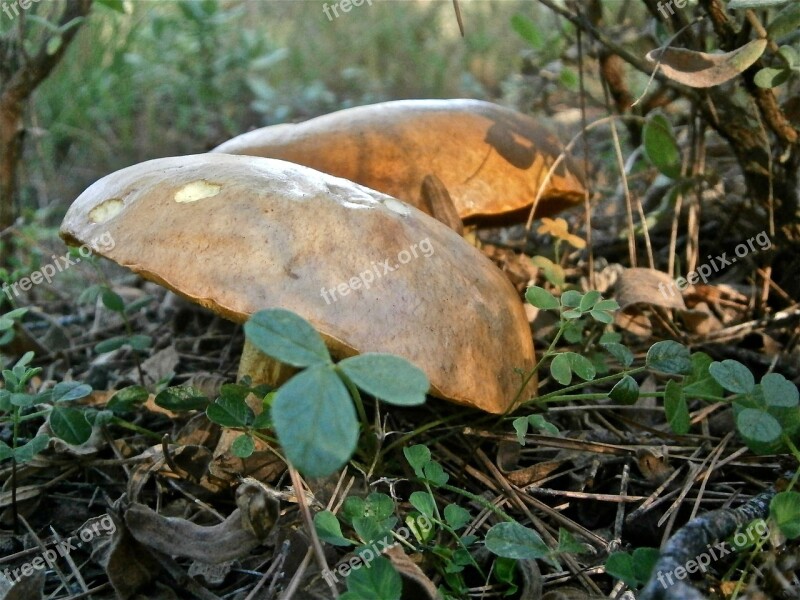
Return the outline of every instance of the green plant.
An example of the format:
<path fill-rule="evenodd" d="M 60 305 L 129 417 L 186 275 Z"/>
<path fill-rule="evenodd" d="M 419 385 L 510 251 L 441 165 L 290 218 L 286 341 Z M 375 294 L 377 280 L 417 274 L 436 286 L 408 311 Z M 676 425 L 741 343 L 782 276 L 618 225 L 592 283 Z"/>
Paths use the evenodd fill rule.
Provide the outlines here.
<path fill-rule="evenodd" d="M 659 549 L 647 547 L 639 547 L 631 553 L 619 551 L 611 554 L 605 564 L 605 569 L 608 574 L 624 582 L 633 589 L 641 587 L 649 580 L 654 567 L 659 556 Z"/>
<path fill-rule="evenodd" d="M 187 410 L 204 409 L 209 419 L 223 426 L 243 431 L 231 450 L 238 456 L 246 457 L 253 453 L 255 436 L 271 440 L 261 432 L 266 429 L 273 429 L 289 462 L 304 474 L 315 477 L 329 475 L 345 464 L 355 451 L 359 435 L 358 415 L 366 432 L 370 426 L 361 397 L 361 390 L 386 403 L 398 406 L 415 406 L 424 403 L 429 384 L 422 371 L 404 359 L 387 354 L 365 353 L 334 363 L 321 337 L 309 323 L 291 311 L 280 309 L 258 311 L 245 323 L 245 334 L 258 350 L 276 360 L 300 370 L 275 392 L 263 385 L 252 387 L 247 381 L 223 386 L 220 395 L 212 404 L 201 394 L 186 386 L 167 388 L 156 397 L 156 404 L 171 410 Z M 261 411 L 257 416 L 246 400 L 251 393 L 262 400 Z"/>

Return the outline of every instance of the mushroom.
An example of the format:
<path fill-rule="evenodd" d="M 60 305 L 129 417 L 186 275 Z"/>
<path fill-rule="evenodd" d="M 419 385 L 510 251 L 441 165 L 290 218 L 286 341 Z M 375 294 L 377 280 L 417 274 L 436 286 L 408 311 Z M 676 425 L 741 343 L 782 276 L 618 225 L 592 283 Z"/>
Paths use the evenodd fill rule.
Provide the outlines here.
<path fill-rule="evenodd" d="M 394 101 L 346 109 L 296 124 L 282 124 L 258 129 L 236 137 L 215 148 L 212 152 L 277 158 L 297 163 L 353 181 L 403 200 L 430 214 L 422 189 L 423 181 L 428 174 L 437 177 L 449 192 L 459 217 L 467 223 L 488 222 L 497 224 L 518 222 L 526 217 L 549 170 L 562 150 L 558 140 L 533 118 L 508 108 L 482 101 L 458 99 L 454 100 L 414 100 Z M 583 201 L 585 191 L 576 164 L 568 160 L 558 166 L 546 187 L 536 209 L 536 217 L 549 216 Z"/>
<path fill-rule="evenodd" d="M 535 361 L 529 325 L 518 296 L 503 274 L 482 254 L 447 227 L 408 204 L 360 185 L 281 160 L 221 154 L 208 154 L 151 160 L 113 173 L 91 185 L 69 208 L 59 232 L 68 245 L 88 244 L 94 251 L 233 321 L 242 322 L 261 308 L 285 308 L 300 314 L 320 332 L 335 358 L 368 352 L 391 353 L 408 359 L 427 373 L 434 396 L 498 414 L 511 410 L 517 398 L 528 399 L 535 391 L 535 380 L 520 394 L 521 370 L 529 373 Z M 268 383 L 269 360 L 247 343 L 239 375 L 251 375 L 255 382 Z M 113 244 L 99 245 L 97 239 L 113 239 Z"/>

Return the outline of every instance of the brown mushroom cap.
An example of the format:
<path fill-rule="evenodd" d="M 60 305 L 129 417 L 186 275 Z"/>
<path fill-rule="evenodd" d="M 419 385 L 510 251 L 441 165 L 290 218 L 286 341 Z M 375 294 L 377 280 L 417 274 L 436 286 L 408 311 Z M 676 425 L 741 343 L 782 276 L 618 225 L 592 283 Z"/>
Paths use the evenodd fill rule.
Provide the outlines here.
<path fill-rule="evenodd" d="M 426 175 L 435 175 L 443 182 L 454 202 L 459 216 L 467 222 L 485 220 L 512 222 L 526 216 L 549 169 L 563 148 L 558 140 L 533 118 L 502 106 L 482 101 L 458 99 L 454 100 L 416 100 L 394 101 L 342 110 L 297 124 L 284 124 L 258 129 L 236 137 L 215 148 L 213 152 L 278 158 L 300 164 L 353 181 L 403 200 L 425 211 L 421 198 L 421 186 Z M 583 201 L 584 187 L 574 162 L 566 161 L 557 168 L 540 199 L 536 213 L 537 217 L 549 216 Z"/>
<path fill-rule="evenodd" d="M 515 368 L 530 370 L 534 362 L 531 335 L 521 302 L 505 276 L 484 255 L 442 224 L 403 202 L 353 183 L 284 161 L 222 154 L 209 154 L 153 160 L 123 169 L 96 182 L 77 199 L 66 214 L 60 234 L 69 245 L 87 244 L 96 252 L 238 323 L 260 309 L 282 307 L 299 313 L 320 331 L 335 357 L 367 352 L 388 352 L 404 357 L 427 372 L 433 395 L 500 414 L 510 407 L 522 381 Z M 348 290 L 344 295 L 337 289 L 336 300 L 330 299 L 332 287 Z M 329 290 L 329 302 L 324 299 L 322 289 Z M 375 276 L 367 289 L 368 272 Z M 395 269 L 386 273 L 384 264 Z"/>

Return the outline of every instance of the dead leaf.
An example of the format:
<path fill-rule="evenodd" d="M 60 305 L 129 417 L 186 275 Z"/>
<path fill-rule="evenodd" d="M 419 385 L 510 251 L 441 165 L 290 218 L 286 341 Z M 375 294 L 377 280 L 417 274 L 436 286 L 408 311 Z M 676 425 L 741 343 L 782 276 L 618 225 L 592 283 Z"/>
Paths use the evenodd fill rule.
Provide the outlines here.
<path fill-rule="evenodd" d="M 752 65 L 760 58 L 767 46 L 767 39 L 756 39 L 735 50 L 727 53 L 711 54 L 680 48 L 658 48 L 648 53 L 646 57 L 650 62 L 657 63 L 665 75 L 671 79 L 688 86 L 698 88 L 706 88 L 716 86 L 735 78 Z"/>
<path fill-rule="evenodd" d="M 397 571 L 404 580 L 403 589 L 403 598 L 407 598 L 415 600 L 422 600 L 426 599 L 437 600 L 439 597 L 436 586 L 425 574 L 416 563 L 415 564 L 398 544 L 389 548 L 385 553 Z"/>
<path fill-rule="evenodd" d="M 512 471 L 506 474 L 506 477 L 510 482 L 519 487 L 526 487 L 548 476 L 563 465 L 563 461 L 558 460 L 554 461 L 543 461 L 530 466 Z"/>
<path fill-rule="evenodd" d="M 667 308 L 686 309 L 681 292 L 672 278 L 666 273 L 648 268 L 629 268 L 620 273 L 617 281 L 615 297 L 622 310 L 634 305 L 642 304 Z"/>
<path fill-rule="evenodd" d="M 177 350 L 171 345 L 155 353 L 141 364 L 141 368 L 145 378 L 145 384 L 148 386 L 157 384 L 174 372 L 179 362 L 179 356 Z M 138 371 L 134 369 L 126 375 L 128 379 L 138 381 Z"/>
<path fill-rule="evenodd" d="M 6 578 L 4 574 L 0 573 L 0 600 L 39 600 L 43 598 L 43 592 L 45 580 L 45 572 L 37 568 L 31 575 L 25 577 L 21 577 L 16 581 L 12 581 Z"/>
<path fill-rule="evenodd" d="M 209 526 L 202 526 L 182 518 L 162 516 L 143 504 L 132 503 L 125 512 L 125 522 L 133 537 L 146 546 L 168 555 L 185 557 L 208 564 L 217 564 L 243 557 L 260 544 L 260 540 L 243 526 L 241 510 L 237 508 L 220 524 Z"/>
<path fill-rule="evenodd" d="M 644 448 L 637 450 L 637 464 L 640 471 L 645 478 L 652 483 L 659 485 L 671 475 L 674 469 L 668 463 L 665 456 L 654 448 Z"/>
<path fill-rule="evenodd" d="M 130 598 L 142 587 L 154 579 L 161 570 L 158 560 L 154 558 L 147 548 L 136 540 L 121 521 L 115 519 L 116 528 L 112 536 L 100 538 L 98 543 L 93 545 L 93 557 L 104 569 L 118 597 L 122 600 L 126 600 Z"/>

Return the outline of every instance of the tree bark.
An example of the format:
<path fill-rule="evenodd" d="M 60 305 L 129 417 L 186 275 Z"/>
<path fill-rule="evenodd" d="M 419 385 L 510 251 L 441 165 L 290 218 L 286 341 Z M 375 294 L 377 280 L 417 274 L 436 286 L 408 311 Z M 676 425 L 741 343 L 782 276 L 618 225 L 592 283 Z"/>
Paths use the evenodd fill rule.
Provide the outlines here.
<path fill-rule="evenodd" d="M 37 54 L 27 60 L 21 49 L 22 44 L 8 38 L 0 40 L 0 59 L 4 66 L 0 72 L 0 233 L 13 225 L 15 217 L 14 201 L 17 189 L 17 170 L 22 156 L 25 131 L 24 124 L 24 115 L 29 100 L 35 90 L 59 62 L 82 25 L 80 21 L 63 31 L 61 45 L 51 54 L 47 52 L 48 40 L 44 40 Z M 65 26 L 75 19 L 81 19 L 89 14 L 93 0 L 68 0 L 58 23 L 59 28 Z M 21 13 L 17 18 L 25 18 Z"/>

